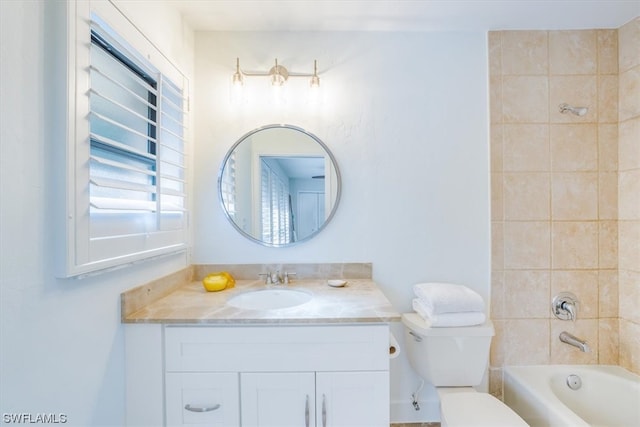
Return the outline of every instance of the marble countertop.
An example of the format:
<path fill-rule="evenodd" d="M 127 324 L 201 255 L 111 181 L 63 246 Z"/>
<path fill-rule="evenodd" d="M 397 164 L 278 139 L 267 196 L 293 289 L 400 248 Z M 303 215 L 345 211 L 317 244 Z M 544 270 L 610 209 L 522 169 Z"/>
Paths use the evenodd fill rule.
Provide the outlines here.
<path fill-rule="evenodd" d="M 387 322 L 400 320 L 400 314 L 396 311 L 376 284 L 371 279 L 349 279 L 346 286 L 337 288 L 328 286 L 326 280 L 296 280 L 288 285 L 265 285 L 261 280 L 238 280 L 235 288 L 214 292 L 207 292 L 200 281 L 193 281 L 178 288 L 169 294 L 122 318 L 124 323 L 227 324 L 233 323 L 254 324 L 293 323 L 343 323 L 366 322 Z M 266 310 L 250 310 L 237 308 L 227 304 L 227 300 L 240 293 L 267 288 L 279 288 L 285 287 L 306 290 L 314 295 L 310 301 L 294 307 Z"/>

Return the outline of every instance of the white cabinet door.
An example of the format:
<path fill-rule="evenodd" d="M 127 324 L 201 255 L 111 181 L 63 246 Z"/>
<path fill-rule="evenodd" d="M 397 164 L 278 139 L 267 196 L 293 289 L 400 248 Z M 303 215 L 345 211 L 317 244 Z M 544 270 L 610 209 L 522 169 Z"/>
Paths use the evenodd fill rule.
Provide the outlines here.
<path fill-rule="evenodd" d="M 242 427 L 307 427 L 315 425 L 315 373 L 242 373 L 241 377 Z"/>
<path fill-rule="evenodd" d="M 389 406 L 389 381 L 388 372 L 318 372 L 316 375 L 317 427 L 388 427 L 390 423 Z"/>
<path fill-rule="evenodd" d="M 239 414 L 239 381 L 237 373 L 166 373 L 166 412 L 167 426 L 181 426 L 236 427 L 240 425 Z"/>

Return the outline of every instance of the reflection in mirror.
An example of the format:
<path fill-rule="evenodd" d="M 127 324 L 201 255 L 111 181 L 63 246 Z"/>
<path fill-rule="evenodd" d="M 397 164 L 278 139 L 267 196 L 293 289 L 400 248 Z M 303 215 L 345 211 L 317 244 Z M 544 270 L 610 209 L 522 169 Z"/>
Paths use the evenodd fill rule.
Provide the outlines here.
<path fill-rule="evenodd" d="M 321 140 L 300 128 L 288 125 L 269 125 L 247 133 L 235 143 L 224 159 L 218 179 L 219 196 L 226 215 L 237 230 L 254 241 L 269 246 L 281 247 L 310 239 L 328 223 L 336 209 L 340 194 L 340 175 L 333 156 Z"/>

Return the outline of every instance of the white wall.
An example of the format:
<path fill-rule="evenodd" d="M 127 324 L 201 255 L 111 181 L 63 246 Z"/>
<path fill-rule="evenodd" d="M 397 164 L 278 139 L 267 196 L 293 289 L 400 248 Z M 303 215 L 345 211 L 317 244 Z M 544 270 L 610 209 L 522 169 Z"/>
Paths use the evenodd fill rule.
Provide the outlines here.
<path fill-rule="evenodd" d="M 429 280 L 447 280 L 466 283 L 488 299 L 490 274 L 489 172 L 486 34 L 482 33 L 223 33 L 196 34 L 195 157 L 194 263 L 343 262 L 374 262 L 374 278 L 398 311 L 409 311 L 413 283 Z M 324 141 L 336 156 L 343 180 L 343 196 L 332 223 L 316 238 L 292 248 L 276 249 L 263 247 L 241 237 L 227 221 L 219 205 L 216 190 L 217 172 L 224 156 L 235 140 L 250 130 L 271 123 L 290 123 L 306 129 Z M 267 78 L 247 78 L 250 100 L 240 107 L 230 105 L 229 84 L 237 56 L 245 70 L 269 70 L 275 58 L 293 72 L 311 72 L 314 58 L 318 60 L 324 94 L 324 103 L 315 108 L 293 98 L 295 89 L 303 93 L 309 82 L 305 79 L 289 81 L 289 103 L 283 107 L 268 101 Z M 417 381 L 403 355 L 392 362 L 392 399 L 399 403 L 392 408 L 394 420 L 437 419 L 432 407 L 416 415 L 408 402 Z M 433 403 L 435 396 L 427 390 L 424 397 Z M 401 339 L 402 329 L 394 324 L 396 335 Z"/>
<path fill-rule="evenodd" d="M 63 198 L 49 183 L 53 168 L 60 167 L 50 163 L 52 144 L 46 126 L 45 85 L 51 81 L 45 63 L 45 32 L 50 16 L 45 1 L 4 1 L 0 2 L 0 155 L 0 413 L 65 413 L 68 418 L 67 425 L 85 426 L 94 425 L 120 426 L 124 421 L 124 350 L 123 327 L 120 323 L 119 296 L 122 291 L 182 268 L 190 262 L 184 254 L 81 280 L 54 279 L 52 254 L 56 247 L 52 239 L 50 212 Z M 134 2 L 127 2 L 126 9 L 133 22 L 144 28 L 148 36 L 190 78 L 193 74 L 193 36 L 177 16 L 157 3 L 152 9 Z"/>

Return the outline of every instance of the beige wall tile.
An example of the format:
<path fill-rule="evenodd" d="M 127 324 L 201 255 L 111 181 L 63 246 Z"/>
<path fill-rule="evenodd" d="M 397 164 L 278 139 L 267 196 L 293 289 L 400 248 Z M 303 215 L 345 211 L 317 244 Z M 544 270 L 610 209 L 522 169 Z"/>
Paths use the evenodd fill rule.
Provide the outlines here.
<path fill-rule="evenodd" d="M 504 207 L 503 184 L 503 173 L 491 173 L 491 216 L 493 221 L 499 221 L 504 219 Z"/>
<path fill-rule="evenodd" d="M 602 172 L 598 174 L 598 217 L 602 220 L 614 220 L 618 218 L 618 174 L 615 172 Z"/>
<path fill-rule="evenodd" d="M 503 400 L 503 372 L 502 368 L 489 368 L 489 393 L 498 399 Z"/>
<path fill-rule="evenodd" d="M 604 365 L 617 365 L 619 361 L 618 352 L 619 345 L 618 328 L 618 319 L 612 318 L 600 318 L 598 324 L 598 363 Z"/>
<path fill-rule="evenodd" d="M 494 221 L 491 225 L 492 239 L 491 249 L 492 257 L 492 271 L 499 271 L 504 270 L 504 223 L 500 221 L 498 222 Z"/>
<path fill-rule="evenodd" d="M 598 165 L 599 171 L 618 171 L 618 128 L 617 124 L 600 124 L 597 129 L 598 135 Z"/>
<path fill-rule="evenodd" d="M 503 121 L 506 123 L 547 123 L 549 119 L 549 90 L 548 79 L 544 76 L 503 76 L 502 83 L 502 107 Z"/>
<path fill-rule="evenodd" d="M 618 74 L 618 30 L 612 29 L 614 30 L 597 30 L 598 62 L 598 74 L 602 75 L 607 74 Z"/>
<path fill-rule="evenodd" d="M 618 143 L 619 149 L 619 158 L 618 156 L 619 170 L 622 171 L 640 168 L 640 116 L 626 121 L 619 124 L 619 139 Z"/>
<path fill-rule="evenodd" d="M 502 72 L 506 75 L 547 75 L 548 71 L 548 62 L 547 33 L 543 31 L 504 31 L 502 41 Z"/>
<path fill-rule="evenodd" d="M 490 128 L 491 135 L 490 136 L 490 162 L 491 172 L 497 173 L 503 171 L 503 130 L 504 126 L 500 124 L 492 124 Z M 616 151 L 616 164 L 617 162 L 617 149 Z"/>
<path fill-rule="evenodd" d="M 620 330 L 619 335 L 620 346 L 619 351 L 619 362 L 621 366 L 639 375 L 640 375 L 640 324 L 630 322 L 620 318 L 619 326 Z"/>
<path fill-rule="evenodd" d="M 598 255 L 599 261 L 599 269 L 613 269 L 618 267 L 618 229 L 616 220 L 606 221 L 601 220 L 598 225 L 599 227 L 599 251 Z"/>
<path fill-rule="evenodd" d="M 618 237 L 619 267 L 622 270 L 638 271 L 640 268 L 640 245 L 637 243 L 640 242 L 640 221 L 630 221 L 622 220 L 618 222 Z"/>
<path fill-rule="evenodd" d="M 550 121 L 553 123 L 592 123 L 597 122 L 598 114 L 598 78 L 594 75 L 580 75 L 578 76 L 551 76 L 549 79 L 549 101 Z M 588 112 L 583 116 L 579 116 L 569 113 L 561 113 L 559 105 L 565 103 L 577 107 L 589 107 Z"/>
<path fill-rule="evenodd" d="M 553 222 L 552 227 L 552 265 L 554 269 L 594 269 L 598 267 L 598 226 L 597 222 L 587 222 L 568 221 L 564 222 Z"/>
<path fill-rule="evenodd" d="M 541 269 L 550 268 L 550 222 L 543 221 L 513 222 L 509 221 L 504 223 L 504 265 L 505 269 Z"/>
<path fill-rule="evenodd" d="M 553 319 L 551 322 L 551 329 L 550 360 L 552 364 L 597 364 L 599 344 L 598 337 L 599 328 L 597 319 L 585 319 L 574 322 Z M 591 352 L 583 352 L 575 347 L 560 341 L 559 336 L 562 331 L 568 332 L 580 339 L 586 341 L 591 348 Z"/>
<path fill-rule="evenodd" d="M 599 318 L 618 318 L 618 274 L 617 270 L 604 270 L 600 269 L 598 277 L 599 295 L 598 303 L 599 301 Z"/>
<path fill-rule="evenodd" d="M 495 372 L 495 393 L 501 393 L 501 366 L 511 364 L 564 363 L 621 363 L 640 372 L 640 329 L 637 318 L 640 314 L 640 218 L 640 197 L 636 179 L 640 169 L 640 17 L 618 30 L 542 31 L 513 31 L 489 33 L 491 122 L 505 125 L 492 131 L 492 152 L 491 165 L 493 173 L 503 172 L 502 186 L 492 181 L 492 192 L 502 192 L 503 198 L 492 197 L 492 209 L 503 211 L 506 222 L 492 222 L 492 290 L 491 311 L 497 329 L 491 352 L 491 363 Z M 573 289 L 582 302 L 578 324 L 550 319 L 550 295 L 565 288 Z M 588 340 L 594 351 L 588 355 L 559 341 L 558 336 L 562 329 Z M 576 106 L 588 106 L 590 111 L 582 117 L 559 113 L 559 104 L 564 102 Z M 552 221 L 543 216 L 545 209 L 532 203 L 532 199 L 542 203 L 547 199 Z M 618 221 L 618 204 L 632 220 Z M 549 177 L 550 194 L 544 195 L 544 175 Z M 493 221 L 503 218 L 493 212 Z M 631 173 L 619 177 L 618 171 Z M 622 276 L 618 285 L 618 267 Z"/>
<path fill-rule="evenodd" d="M 597 171 L 598 163 L 597 125 L 585 125 L 565 124 L 563 125 L 552 125 L 550 128 L 550 139 L 551 161 L 552 171 L 557 172 Z"/>
<path fill-rule="evenodd" d="M 561 292 L 572 292 L 578 299 L 579 303 L 577 313 L 577 320 L 594 318 L 598 318 L 598 301 L 599 295 L 598 270 L 553 270 L 551 276 L 551 297 L 549 301 L 549 305 L 553 297 Z"/>
<path fill-rule="evenodd" d="M 549 319 L 516 319 L 514 320 L 505 320 L 502 332 L 504 336 L 504 359 L 502 364 L 496 366 L 510 365 L 548 364 L 550 360 Z"/>
<path fill-rule="evenodd" d="M 549 64 L 550 74 L 554 75 L 579 74 L 595 74 L 597 70 L 597 42 L 595 30 L 583 30 L 579 31 L 549 31 Z"/>
<path fill-rule="evenodd" d="M 550 297 L 551 275 L 549 271 L 541 270 L 508 270 L 504 272 L 504 282 L 503 289 L 505 294 L 503 298 L 504 302 L 504 317 L 510 319 L 521 319 L 542 318 L 546 319 L 550 317 Z"/>
<path fill-rule="evenodd" d="M 640 17 L 637 17 L 624 25 L 618 29 L 619 57 L 619 64 L 620 72 L 626 71 L 636 66 L 640 65 Z"/>
<path fill-rule="evenodd" d="M 536 124 L 509 124 L 504 126 L 503 133 L 504 148 L 503 157 L 504 171 L 526 171 L 533 172 L 548 171 L 550 168 L 550 159 L 549 126 L 546 124 L 534 125 Z"/>
<path fill-rule="evenodd" d="M 492 274 L 491 295 L 490 314 L 490 318 L 494 320 L 504 318 L 504 298 L 505 294 L 504 285 L 504 271 L 493 271 Z"/>
<path fill-rule="evenodd" d="M 598 77 L 598 100 L 597 104 L 598 120 L 599 123 L 618 123 L 618 75 L 605 75 Z"/>
<path fill-rule="evenodd" d="M 505 320 L 494 319 L 493 322 L 495 333 L 490 345 L 490 366 L 503 366 L 505 357 L 504 350 L 507 345 L 505 333 Z"/>
<path fill-rule="evenodd" d="M 635 67 L 620 74 L 619 83 L 619 120 L 622 122 L 636 116 L 640 115 L 640 65 Z"/>
<path fill-rule="evenodd" d="M 621 171 L 618 175 L 618 211 L 619 219 L 624 220 L 640 220 L 640 169 Z"/>
<path fill-rule="evenodd" d="M 502 76 L 493 76 L 491 74 L 489 78 L 490 82 L 490 89 L 489 93 L 490 103 L 489 109 L 490 115 L 490 124 L 501 124 L 503 121 L 503 101 L 502 103 L 503 91 Z"/>
<path fill-rule="evenodd" d="M 503 32 L 497 31 L 489 31 L 487 39 L 488 45 L 489 59 L 489 76 L 500 76 L 502 73 L 502 44 Z"/>
<path fill-rule="evenodd" d="M 556 173 L 552 174 L 552 220 L 596 220 L 598 217 L 598 174 L 594 172 L 575 172 L 573 173 Z"/>
<path fill-rule="evenodd" d="M 619 272 L 619 317 L 635 323 L 640 324 L 640 272 L 623 270 Z"/>
<path fill-rule="evenodd" d="M 504 200 L 504 212 L 505 220 L 550 220 L 550 173 L 505 173 L 503 182 Z"/>

